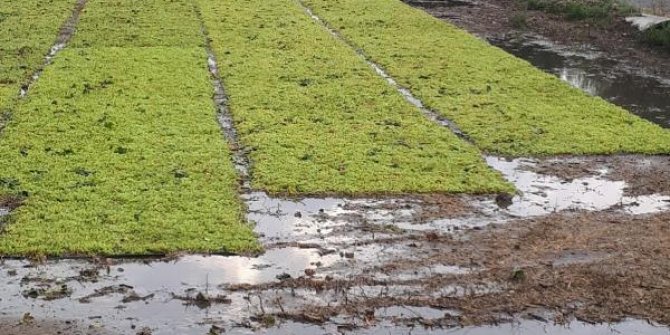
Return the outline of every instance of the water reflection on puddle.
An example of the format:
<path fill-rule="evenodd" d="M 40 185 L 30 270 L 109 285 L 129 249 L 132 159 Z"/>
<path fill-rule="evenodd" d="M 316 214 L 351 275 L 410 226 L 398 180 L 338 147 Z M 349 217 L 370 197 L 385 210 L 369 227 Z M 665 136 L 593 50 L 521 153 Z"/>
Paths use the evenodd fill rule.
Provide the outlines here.
<path fill-rule="evenodd" d="M 353 329 L 340 327 L 336 324 L 324 326 L 308 325 L 292 322 L 283 323 L 276 327 L 259 332 L 254 332 L 242 330 L 234 330 L 229 334 L 355 334 L 378 335 L 413 334 L 417 335 L 428 334 L 479 335 L 497 335 L 504 334 L 527 335 L 547 334 L 558 335 L 612 335 L 616 334 L 637 335 L 668 335 L 670 332 L 669 328 L 657 326 L 640 320 L 629 320 L 614 324 L 590 324 L 576 321 L 565 325 L 554 325 L 539 321 L 519 320 L 513 323 L 498 325 L 475 327 L 442 328 L 436 327 L 430 328 L 420 325 L 406 326 L 385 322 L 374 325 L 363 326 L 361 321 L 361 327 Z M 439 314 L 444 315 L 445 311 L 428 311 L 421 309 L 416 312 L 435 315 Z M 406 309 L 405 314 L 411 314 L 410 309 Z M 402 314 L 410 319 L 411 315 Z"/>
<path fill-rule="evenodd" d="M 606 180 L 603 176 L 608 171 L 602 170 L 600 176 L 592 176 L 568 181 L 552 176 L 540 175 L 527 169 L 535 164 L 535 161 L 522 159 L 508 160 L 495 157 L 487 157 L 487 163 L 504 175 L 506 179 L 512 182 L 521 193 L 513 199 L 513 203 L 506 209 L 511 214 L 517 216 L 529 216 L 540 215 L 567 210 L 584 210 L 595 211 L 608 209 L 617 206 L 626 212 L 633 214 L 643 214 L 665 210 L 670 206 L 670 196 L 653 195 L 632 197 L 624 195 L 626 182 Z"/>
<path fill-rule="evenodd" d="M 562 48 L 540 39 L 500 40 L 495 38 L 491 43 L 547 72 L 552 73 L 573 86 L 579 88 L 592 95 L 596 95 L 625 108 L 641 117 L 670 129 L 670 84 L 667 78 L 659 78 L 623 68 L 616 62 L 605 58 L 596 51 L 590 50 L 575 51 Z"/>

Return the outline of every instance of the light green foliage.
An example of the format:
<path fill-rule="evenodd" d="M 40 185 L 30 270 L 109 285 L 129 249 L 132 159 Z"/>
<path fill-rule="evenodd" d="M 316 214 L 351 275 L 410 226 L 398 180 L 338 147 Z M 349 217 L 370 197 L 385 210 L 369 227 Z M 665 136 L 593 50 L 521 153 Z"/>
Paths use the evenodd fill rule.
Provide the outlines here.
<path fill-rule="evenodd" d="M 3 107 L 5 107 L 18 93 L 18 88 L 13 85 L 0 85 L 0 130 L 2 127 L 2 119 Z"/>
<path fill-rule="evenodd" d="M 396 91 L 380 78 L 349 48 L 312 21 L 293 0 L 266 1 L 259 0 L 201 1 L 200 5 L 217 55 L 224 82 L 230 97 L 230 106 L 243 144 L 251 148 L 254 186 L 273 192 L 302 194 L 335 192 L 349 194 L 368 194 L 414 192 L 474 192 L 508 191 L 512 188 L 500 176 L 485 165 L 477 150 L 446 130 L 426 119 L 419 110 L 406 103 Z"/>
<path fill-rule="evenodd" d="M 180 251 L 203 252 L 234 252 L 259 250 L 259 246 L 250 226 L 244 222 L 243 207 L 237 195 L 238 182 L 229 153 L 216 120 L 216 112 L 211 98 L 212 88 L 207 68 L 205 49 L 198 47 L 166 47 L 124 48 L 98 47 L 94 48 L 69 48 L 62 51 L 46 69 L 27 99 L 16 106 L 11 120 L 0 136 L 0 195 L 26 198 L 25 203 L 11 214 L 0 239 L 0 255 L 142 254 Z M 80 29 L 87 32 L 90 28 L 84 22 Z"/>
<path fill-rule="evenodd" d="M 74 47 L 93 47 L 107 46 L 138 47 L 157 46 L 194 47 L 204 45 L 200 29 L 200 24 L 195 14 L 191 1 L 177 0 L 89 0 L 83 15 L 76 35 L 71 44 Z"/>
<path fill-rule="evenodd" d="M 634 153 L 670 153 L 670 132 L 637 117 L 599 98 L 591 97 L 551 76 L 465 32 L 395 0 L 305 0 L 316 13 L 382 66 L 403 85 L 409 88 L 429 106 L 455 121 L 483 150 L 508 155 L 601 154 L 625 152 Z"/>
<path fill-rule="evenodd" d="M 0 0 L 0 108 L 4 107 L 7 103 L 17 95 L 20 87 L 39 66 L 55 41 L 59 30 L 74 8 L 75 0 Z"/>

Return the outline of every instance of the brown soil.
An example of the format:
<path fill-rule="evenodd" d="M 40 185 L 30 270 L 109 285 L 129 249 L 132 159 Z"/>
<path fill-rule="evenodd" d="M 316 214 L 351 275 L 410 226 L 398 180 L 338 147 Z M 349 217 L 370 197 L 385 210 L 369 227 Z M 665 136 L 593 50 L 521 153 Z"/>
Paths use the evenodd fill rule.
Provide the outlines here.
<path fill-rule="evenodd" d="M 334 315 L 349 315 L 366 316 L 376 308 L 399 305 L 424 306 L 462 311 L 460 316 L 446 315 L 442 320 L 432 320 L 433 325 L 468 325 L 497 322 L 538 308 L 551 313 L 554 322 L 567 322 L 572 317 L 591 322 L 615 322 L 627 317 L 646 319 L 670 325 L 670 260 L 666 257 L 670 252 L 670 213 L 642 216 L 634 216 L 612 212 L 593 213 L 562 213 L 534 219 L 522 220 L 484 230 L 474 230 L 455 236 L 430 233 L 422 238 L 404 242 L 413 244 L 427 256 L 404 261 L 399 260 L 383 265 L 375 272 L 382 273 L 388 270 L 414 269 L 437 264 L 451 264 L 473 269 L 469 274 L 437 275 L 426 278 L 381 280 L 368 275 L 349 279 L 316 279 L 304 277 L 256 286 L 248 285 L 232 286 L 227 289 L 249 291 L 263 290 L 300 289 L 312 290 L 317 294 L 331 291 L 341 301 L 324 306 L 301 306 L 302 310 L 277 315 L 284 318 L 316 323 L 324 321 Z M 399 287 L 407 285 L 422 287 L 421 293 L 356 297 L 347 294 L 348 289 L 365 286 Z M 430 293 L 443 291 L 447 287 L 463 288 L 463 293 L 454 295 Z"/>
<path fill-rule="evenodd" d="M 10 210 L 10 211 L 15 209 L 19 207 L 23 203 L 24 199 L 19 197 L 7 196 L 0 196 L 0 208 L 4 208 Z"/>
<path fill-rule="evenodd" d="M 670 195 L 670 156 L 652 156 L 627 155 L 621 156 L 575 157 L 566 157 L 555 159 L 546 159 L 541 161 L 533 170 L 538 173 L 555 176 L 565 179 L 570 180 L 593 175 L 597 175 L 599 170 L 606 169 L 605 177 L 611 180 L 624 181 L 628 184 L 625 190 L 626 194 L 633 196 L 657 194 Z"/>
<path fill-rule="evenodd" d="M 539 11 L 526 10 L 517 0 L 494 0 L 468 1 L 469 5 L 453 5 L 453 0 L 422 1 L 410 0 L 404 0 L 409 4 L 423 9 L 435 16 L 448 21 L 475 34 L 485 37 L 498 38 L 506 36 L 528 33 L 538 34 L 560 45 L 578 47 L 586 45 L 594 46 L 610 58 L 620 60 L 622 65 L 643 70 L 647 73 L 666 77 L 670 76 L 670 67 L 666 66 L 669 55 L 667 50 L 647 46 L 639 40 L 639 32 L 621 17 L 616 17 L 610 22 L 569 21 L 560 15 L 550 14 Z M 515 17 L 525 17 L 527 27 L 519 30 L 513 23 Z"/>
<path fill-rule="evenodd" d="M 413 196 L 412 195 L 410 203 L 406 202 L 401 203 L 391 202 L 374 205 L 374 209 L 392 211 L 414 208 L 418 211 L 413 219 L 417 222 L 425 222 L 435 219 L 456 218 L 474 214 L 475 210 L 469 203 L 469 199 L 460 196 L 441 194 L 426 194 Z M 344 206 L 344 209 L 357 211 L 373 207 L 365 204 L 350 203 Z"/>
<path fill-rule="evenodd" d="M 568 316 L 575 316 L 583 320 L 598 322 L 615 321 L 627 316 L 653 320 L 666 324 L 670 324 L 670 261 L 664 255 L 670 254 L 670 213 L 639 217 L 610 213 L 589 213 L 570 215 L 555 215 L 538 219 L 522 221 L 503 228 L 474 234 L 470 240 L 457 247 L 457 251 L 448 256 L 461 263 L 467 262 L 481 264 L 486 270 L 461 279 L 465 282 L 491 282 L 506 287 L 501 293 L 440 301 L 441 305 L 463 308 L 475 320 L 495 312 L 518 313 L 531 306 L 542 306 L 558 313 L 558 322 Z"/>
<path fill-rule="evenodd" d="M 418 221 L 420 222 L 424 222 L 436 219 L 463 217 L 467 215 L 472 215 L 476 210 L 461 197 L 441 195 L 427 195 L 422 197 L 422 205 Z"/>

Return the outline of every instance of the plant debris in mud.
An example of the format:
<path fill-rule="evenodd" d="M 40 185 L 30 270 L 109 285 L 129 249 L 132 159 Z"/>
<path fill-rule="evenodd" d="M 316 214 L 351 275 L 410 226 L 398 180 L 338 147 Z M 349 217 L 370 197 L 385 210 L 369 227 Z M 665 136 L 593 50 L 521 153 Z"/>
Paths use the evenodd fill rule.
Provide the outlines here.
<path fill-rule="evenodd" d="M 206 51 L 201 47 L 165 47 L 162 40 L 156 39 L 156 46 L 115 48 L 101 46 L 65 49 L 47 68 L 27 99 L 17 106 L 11 121 L 4 130 L 0 144 L 0 194 L 23 194 L 27 196 L 23 206 L 12 212 L 0 240 L 0 254 L 16 256 L 37 254 L 60 255 L 85 254 L 159 254 L 177 251 L 210 252 L 258 251 L 259 246 L 250 226 L 244 223 L 243 207 L 237 193 L 239 186 L 229 152 L 222 138 L 211 96 L 212 88 L 206 62 Z M 77 31 L 85 32 L 98 29 L 95 17 L 135 11 L 135 1 L 119 1 L 114 10 L 95 6 L 84 13 Z M 195 20 L 194 12 L 170 12 L 175 21 Z M 190 8 L 187 1 L 170 1 L 171 6 Z M 193 24 L 194 36 L 199 36 L 199 26 Z M 146 41 L 153 35 L 144 32 Z M 184 171 L 178 177 L 174 171 Z"/>
<path fill-rule="evenodd" d="M 30 288 L 23 291 L 22 294 L 25 298 L 30 298 L 35 299 L 39 298 L 47 301 L 65 298 L 70 296 L 72 294 L 72 290 L 65 284 L 57 284 L 53 286 L 43 286 Z"/>
<path fill-rule="evenodd" d="M 619 155 L 615 156 L 575 157 L 549 158 L 541 161 L 531 170 L 544 175 L 552 175 L 569 181 L 602 173 L 604 178 L 612 180 L 626 182 L 625 194 L 631 196 L 651 195 L 655 194 L 670 195 L 670 156 L 648 156 L 626 155 Z"/>
<path fill-rule="evenodd" d="M 247 146 L 252 166 L 253 185 L 271 192 L 295 194 L 321 194 L 333 192 L 358 195 L 415 192 L 484 192 L 511 191 L 511 186 L 485 165 L 476 149 L 424 117 L 419 110 L 407 103 L 398 92 L 375 74 L 362 59 L 311 20 L 293 0 L 283 0 L 272 2 L 256 0 L 219 2 L 199 1 L 228 95 L 229 104 L 242 144 Z"/>
<path fill-rule="evenodd" d="M 670 153 L 670 132 L 663 129 L 599 98 L 593 97 L 528 64 L 447 23 L 438 21 L 422 11 L 411 9 L 401 2 L 380 0 L 367 1 L 345 0 L 332 1 L 318 0 L 303 1 L 333 28 L 382 67 L 403 86 L 409 89 L 428 106 L 452 120 L 483 150 L 507 155 L 604 154 L 624 152 L 637 153 Z"/>
<path fill-rule="evenodd" d="M 125 304 L 138 301 L 146 301 L 153 298 L 156 295 L 152 294 L 154 293 L 143 296 L 141 296 L 134 291 L 132 286 L 122 284 L 120 285 L 107 286 L 96 290 L 92 293 L 78 299 L 78 303 L 86 304 L 91 303 L 93 299 L 110 295 L 115 294 L 120 294 L 124 296 L 121 300 L 121 303 Z"/>
<path fill-rule="evenodd" d="M 209 294 L 201 292 L 197 292 L 194 296 L 190 295 L 185 296 L 173 294 L 173 298 L 179 300 L 183 301 L 184 305 L 191 306 L 195 306 L 201 309 L 205 309 L 210 307 L 215 304 L 229 304 L 233 301 L 230 298 L 224 295 L 210 296 Z"/>
<path fill-rule="evenodd" d="M 592 322 L 620 321 L 624 316 L 630 315 L 663 323 L 669 323 L 670 279 L 670 262 L 664 257 L 658 257 L 670 252 L 670 229 L 667 225 L 670 216 L 666 213 L 640 217 L 603 212 L 599 213 L 578 213 L 571 215 L 556 215 L 530 220 L 523 220 L 502 228 L 472 234 L 469 240 L 456 247 L 457 252 L 449 256 L 457 264 L 464 262 L 481 264 L 486 270 L 468 275 L 458 280 L 462 283 L 481 281 L 497 283 L 508 288 L 498 293 L 467 297 L 467 299 L 442 299 L 436 306 L 457 307 L 469 314 L 473 322 L 495 311 L 513 314 L 523 311 L 529 306 L 542 306 L 558 313 L 556 321 L 568 320 L 571 315 Z"/>
<path fill-rule="evenodd" d="M 393 268 L 395 272 L 440 264 L 450 264 L 474 271 L 403 278 L 397 276 L 381 277 L 377 269 L 368 269 L 365 274 L 343 278 L 293 278 L 277 282 L 255 285 L 230 285 L 223 287 L 226 291 L 267 292 L 267 304 L 282 294 L 300 297 L 321 297 L 314 303 L 300 303 L 290 309 L 265 305 L 266 312 L 282 318 L 312 323 L 320 323 L 335 316 L 362 316 L 372 310 L 392 306 L 430 307 L 445 311 L 444 316 L 429 321 L 434 326 L 474 325 L 499 322 L 528 311 L 530 306 L 548 311 L 547 320 L 565 324 L 574 317 L 589 322 L 617 322 L 628 316 L 668 324 L 670 312 L 670 262 L 665 256 L 670 250 L 669 213 L 639 216 L 610 212 L 585 213 L 587 212 L 557 214 L 531 219 L 517 220 L 489 230 L 470 230 L 455 237 L 426 235 L 421 242 L 423 252 L 421 258 L 395 259 L 382 267 Z M 459 314 L 445 313 L 456 310 Z"/>
<path fill-rule="evenodd" d="M 43 62 L 45 56 L 56 39 L 59 29 L 75 6 L 75 0 L 28 0 L 24 1 L 0 0 L 0 110 L 6 107 L 18 94 L 20 88 Z M 0 128 L 2 128 L 2 116 L 0 116 Z"/>

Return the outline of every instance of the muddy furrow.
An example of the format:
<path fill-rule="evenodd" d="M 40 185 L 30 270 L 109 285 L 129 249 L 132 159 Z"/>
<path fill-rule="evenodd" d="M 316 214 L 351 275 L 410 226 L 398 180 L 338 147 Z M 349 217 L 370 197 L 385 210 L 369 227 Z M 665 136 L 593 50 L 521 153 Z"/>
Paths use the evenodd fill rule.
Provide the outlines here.
<path fill-rule="evenodd" d="M 250 161 L 247 156 L 244 150 L 244 146 L 240 143 L 236 129 L 234 124 L 233 117 L 228 107 L 228 97 L 226 93 L 222 78 L 220 74 L 216 56 L 211 44 L 211 39 L 203 18 L 202 11 L 194 0 L 193 5 L 195 13 L 200 24 L 208 59 L 207 59 L 209 71 L 211 75 L 214 88 L 213 100 L 218 110 L 218 120 L 226 140 L 233 154 L 234 165 L 239 175 L 245 196 L 249 196 L 251 191 Z"/>

